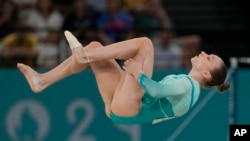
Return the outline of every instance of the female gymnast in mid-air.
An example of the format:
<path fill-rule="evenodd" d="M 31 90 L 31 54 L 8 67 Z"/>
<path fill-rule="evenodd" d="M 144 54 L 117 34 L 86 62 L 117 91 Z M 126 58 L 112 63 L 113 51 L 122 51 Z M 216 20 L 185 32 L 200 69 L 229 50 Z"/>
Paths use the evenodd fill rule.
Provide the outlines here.
<path fill-rule="evenodd" d="M 95 76 L 99 90 L 105 105 L 105 110 L 107 115 L 114 123 L 121 124 L 132 124 L 155 123 L 182 116 L 190 110 L 197 101 L 199 96 L 201 87 L 208 88 L 215 86 L 221 92 L 229 88 L 229 84 L 225 81 L 227 73 L 226 67 L 222 59 L 215 55 L 202 52 L 191 59 L 192 64 L 192 68 L 188 74 L 170 75 L 164 77 L 161 81 L 157 82 L 151 79 L 153 68 L 153 47 L 152 43 L 148 38 L 144 37 L 132 39 L 112 44 L 104 47 L 98 42 L 92 42 L 83 48 L 80 42 L 68 31 L 64 31 L 66 38 L 72 51 L 72 55 L 70 57 L 53 69 L 45 73 L 39 73 L 27 65 L 19 63 L 17 65 L 20 70 L 24 75 L 28 82 L 33 92 L 38 93 L 58 81 L 66 77 L 79 72 L 89 67 L 91 68 Z M 124 63 L 123 69 L 116 63 L 115 59 L 127 60 Z"/>

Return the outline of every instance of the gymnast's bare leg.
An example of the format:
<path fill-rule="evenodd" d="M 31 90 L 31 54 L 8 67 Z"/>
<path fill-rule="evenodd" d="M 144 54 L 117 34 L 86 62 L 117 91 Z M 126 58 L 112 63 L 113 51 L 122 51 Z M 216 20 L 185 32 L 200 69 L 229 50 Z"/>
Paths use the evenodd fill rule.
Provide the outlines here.
<path fill-rule="evenodd" d="M 87 62 L 82 62 L 82 60 L 77 60 L 86 58 L 89 64 L 95 75 L 95 76 L 99 90 L 105 104 L 105 109 L 107 116 L 109 116 L 112 108 L 112 112 L 122 115 L 131 115 L 135 114 L 140 110 L 141 102 L 141 97 L 143 96 L 144 92 L 133 77 L 122 70 L 119 66 L 114 59 L 125 59 L 132 58 L 136 61 L 147 63 L 144 67 L 144 71 L 150 78 L 152 74 L 153 63 L 153 59 L 152 44 L 150 40 L 146 38 L 140 38 L 129 40 L 122 42 L 103 47 L 100 43 L 96 42 L 89 43 L 91 47 L 82 48 L 76 38 L 69 32 L 66 32 L 65 34 L 68 41 L 72 50 L 72 55 L 73 61 L 77 64 L 84 64 Z M 125 110 L 125 113 L 118 113 L 115 111 L 121 111 Z M 103 55 L 98 55 L 98 57 L 95 57 L 96 53 L 100 53 Z M 144 54 L 147 54 L 147 58 L 143 58 Z M 83 55 L 91 55 L 87 57 Z"/>
<path fill-rule="evenodd" d="M 92 70 L 94 74 L 98 87 L 100 93 L 102 98 L 105 105 L 105 112 L 108 117 L 110 116 L 111 109 L 111 105 L 115 91 L 118 85 L 121 80 L 122 76 L 125 72 L 121 69 L 117 62 L 113 59 L 109 60 L 94 61 L 90 63 L 89 63 Z M 104 47 L 98 42 L 93 42 L 92 41 L 91 46 L 89 49 Z"/>
<path fill-rule="evenodd" d="M 136 113 L 140 108 L 140 100 L 143 95 L 143 91 L 142 90 L 136 81 L 130 74 L 124 73 L 112 59 L 124 59 L 133 58 L 137 61 L 141 61 L 143 54 L 147 53 L 147 58 L 145 59 L 145 63 L 144 72 L 150 77 L 152 74 L 153 59 L 152 44 L 149 39 L 145 38 L 138 38 L 118 43 L 102 48 L 98 48 L 86 47 L 84 50 L 88 52 L 89 58 L 82 56 L 78 56 L 82 55 L 87 53 L 81 52 L 81 48 L 77 47 L 78 54 L 75 54 L 74 49 L 72 54 L 73 56 L 65 61 L 54 69 L 46 73 L 49 76 L 54 76 L 52 77 L 42 77 L 49 82 L 40 89 L 34 89 L 38 92 L 44 88 L 65 77 L 72 74 L 72 65 L 78 64 L 80 69 L 77 71 L 85 69 L 90 61 L 90 65 L 94 72 L 96 77 L 98 86 L 103 98 L 105 104 L 107 116 L 112 108 L 112 112 L 122 115 L 132 115 Z M 39 76 L 35 78 L 38 78 L 42 76 L 37 73 L 29 67 L 21 64 L 19 64 L 18 67 L 24 74 L 28 81 L 34 82 L 32 76 Z M 54 75 L 57 69 L 61 70 L 61 74 Z M 102 60 L 110 60 L 110 63 L 102 63 L 101 64 Z M 82 63 L 82 58 L 88 59 L 86 64 L 86 62 Z M 96 47 L 99 46 L 98 43 L 94 43 Z M 110 80 L 111 76 L 113 76 L 111 82 Z M 70 45 L 71 40 L 68 39 Z M 60 69 L 64 68 L 63 71 Z M 30 85 L 32 86 L 32 82 Z"/>
<path fill-rule="evenodd" d="M 72 61 L 72 57 L 70 57 L 68 58 L 56 67 L 53 69 L 45 73 L 38 73 L 30 67 L 24 64 L 20 63 L 17 64 L 17 66 L 22 73 L 23 73 L 31 88 L 33 92 L 38 93 L 42 91 L 46 88 L 58 81 L 66 77 L 75 73 L 77 73 L 85 69 L 88 65 L 89 64 L 80 64 L 82 65 L 77 64 L 77 65 Z"/>
<path fill-rule="evenodd" d="M 138 62 L 142 62 L 142 58 L 144 63 L 143 73 L 147 74 L 150 78 L 152 76 L 153 66 L 153 47 L 151 41 L 147 38 L 136 38 L 129 40 L 120 42 L 109 45 L 102 48 L 84 48 L 75 46 L 72 48 L 72 54 L 73 60 L 77 63 L 82 64 L 89 63 L 91 64 L 96 61 L 106 60 L 113 59 L 119 59 L 123 60 L 131 58 Z M 106 104 L 105 102 L 106 112 L 108 116 L 111 111 L 118 115 L 126 116 L 130 116 L 134 115 L 138 113 L 141 107 L 141 98 L 143 97 L 144 93 L 143 89 L 139 85 L 135 78 L 126 72 L 122 72 L 120 77 L 121 78 L 117 77 L 119 84 L 112 84 L 115 90 L 113 94 L 111 90 L 109 93 L 114 96 Z M 106 90 L 105 85 L 106 85 L 113 81 L 107 76 L 109 75 L 104 75 L 103 79 L 96 80 L 99 86 L 104 86 L 103 89 L 99 89 L 101 93 Z M 95 73 L 96 76 L 104 70 L 99 69 L 101 71 Z M 73 41 L 76 39 L 67 39 Z M 68 35 L 69 38 L 74 36 Z M 144 58 L 144 54 L 147 56 Z M 105 71 L 108 72 L 110 71 Z"/>
<path fill-rule="evenodd" d="M 96 81 L 103 100 L 105 104 L 105 109 L 107 116 L 109 116 L 111 103 L 113 96 L 115 90 L 120 80 L 122 72 L 123 74 L 124 72 L 123 71 L 114 59 L 110 60 L 96 61 L 89 64 L 76 64 L 73 60 L 72 62 L 72 57 L 70 57 L 53 69 L 43 74 L 38 73 L 30 67 L 26 65 L 20 63 L 19 62 L 18 67 L 24 75 L 28 81 L 32 90 L 35 92 L 40 92 L 47 87 L 60 80 L 72 74 L 82 71 L 87 67 L 90 66 L 95 75 Z M 90 44 L 85 47 L 87 48 L 93 48 L 104 47 L 98 42 L 91 42 Z M 74 46 L 71 43 L 70 46 Z"/>

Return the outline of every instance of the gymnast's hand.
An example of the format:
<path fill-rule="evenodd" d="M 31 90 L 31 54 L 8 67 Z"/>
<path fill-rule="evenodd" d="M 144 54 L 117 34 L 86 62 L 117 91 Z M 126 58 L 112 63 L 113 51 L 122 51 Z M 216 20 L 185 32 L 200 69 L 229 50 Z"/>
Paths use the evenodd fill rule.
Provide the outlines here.
<path fill-rule="evenodd" d="M 138 61 L 131 58 L 125 61 L 123 67 L 126 72 L 130 74 L 138 81 L 138 74 L 144 73 L 143 72 L 143 68 L 145 59 L 145 55 L 144 53 L 142 60 L 138 60 Z"/>

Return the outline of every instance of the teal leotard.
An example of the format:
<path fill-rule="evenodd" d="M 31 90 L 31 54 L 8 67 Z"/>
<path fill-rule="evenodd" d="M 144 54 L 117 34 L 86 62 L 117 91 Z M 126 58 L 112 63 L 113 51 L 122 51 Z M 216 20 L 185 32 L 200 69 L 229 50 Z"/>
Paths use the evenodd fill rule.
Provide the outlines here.
<path fill-rule="evenodd" d="M 139 83 L 145 91 L 145 93 L 142 99 L 142 106 L 138 114 L 134 116 L 118 116 L 111 112 L 110 117 L 113 122 L 119 124 L 130 124 L 157 123 L 166 120 L 182 116 L 190 110 L 197 101 L 200 93 L 200 88 L 198 82 L 189 76 L 184 74 L 174 75 L 169 75 L 162 79 L 161 81 L 157 82 L 148 77 L 144 74 L 139 74 Z"/>

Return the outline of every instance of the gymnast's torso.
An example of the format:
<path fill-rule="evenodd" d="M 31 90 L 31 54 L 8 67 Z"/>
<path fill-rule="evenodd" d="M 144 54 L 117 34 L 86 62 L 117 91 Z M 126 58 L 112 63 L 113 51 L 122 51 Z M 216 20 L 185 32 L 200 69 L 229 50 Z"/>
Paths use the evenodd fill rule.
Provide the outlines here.
<path fill-rule="evenodd" d="M 142 106 L 138 114 L 134 116 L 118 116 L 111 112 L 110 116 L 111 120 L 115 123 L 122 124 L 135 124 L 152 123 L 154 124 L 162 121 L 171 119 L 182 116 L 188 112 L 194 105 L 197 101 L 200 93 L 200 87 L 197 81 L 189 76 L 184 74 L 174 75 L 169 75 L 163 78 L 161 81 L 157 82 L 148 77 L 144 74 L 139 74 L 139 82 L 141 86 L 145 91 L 145 93 L 142 99 Z"/>

